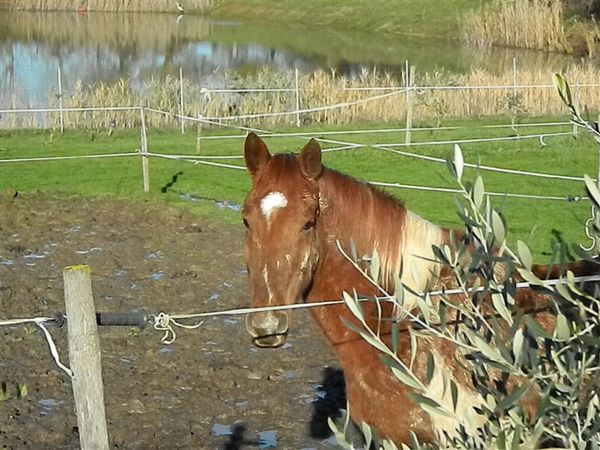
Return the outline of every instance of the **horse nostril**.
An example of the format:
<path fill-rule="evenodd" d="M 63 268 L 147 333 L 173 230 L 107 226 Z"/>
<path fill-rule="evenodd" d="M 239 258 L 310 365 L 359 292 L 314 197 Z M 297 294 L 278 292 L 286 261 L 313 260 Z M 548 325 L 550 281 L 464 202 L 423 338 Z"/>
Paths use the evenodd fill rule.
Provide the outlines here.
<path fill-rule="evenodd" d="M 288 329 L 288 321 L 287 314 L 283 313 L 278 313 L 269 312 L 265 313 L 257 313 L 249 314 L 246 319 L 246 326 L 247 330 L 254 338 L 271 336 L 285 334 Z"/>
<path fill-rule="evenodd" d="M 281 334 L 279 335 L 274 335 L 263 337 L 258 337 L 253 339 L 253 343 L 258 347 L 263 348 L 276 348 L 281 346 L 285 343 L 287 336 L 286 334 Z"/>

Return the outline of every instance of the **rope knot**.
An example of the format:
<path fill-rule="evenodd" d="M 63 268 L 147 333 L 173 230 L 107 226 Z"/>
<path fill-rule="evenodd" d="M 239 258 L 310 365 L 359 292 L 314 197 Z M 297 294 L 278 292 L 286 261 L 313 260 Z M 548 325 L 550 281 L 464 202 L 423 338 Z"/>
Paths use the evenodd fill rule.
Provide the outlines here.
<path fill-rule="evenodd" d="M 195 329 L 200 327 L 205 321 L 201 321 L 193 325 L 186 325 L 176 321 L 176 320 L 167 313 L 161 312 L 149 319 L 155 329 L 159 331 L 164 331 L 164 334 L 160 341 L 168 345 L 173 343 L 177 337 L 173 326 L 189 329 Z M 178 318 L 185 318 L 185 316 L 174 316 Z"/>

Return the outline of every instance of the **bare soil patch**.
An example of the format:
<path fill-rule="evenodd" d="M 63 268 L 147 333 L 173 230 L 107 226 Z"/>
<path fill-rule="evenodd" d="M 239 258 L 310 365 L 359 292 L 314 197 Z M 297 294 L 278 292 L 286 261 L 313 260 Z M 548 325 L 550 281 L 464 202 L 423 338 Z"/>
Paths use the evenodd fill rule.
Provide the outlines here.
<path fill-rule="evenodd" d="M 288 345 L 276 350 L 254 349 L 244 328 L 244 316 L 208 318 L 198 330 L 178 330 L 177 340 L 170 346 L 160 343 L 162 334 L 150 328 L 104 327 L 100 328 L 106 407 L 112 449 L 236 448 L 330 448 L 325 436 L 327 414 L 345 405 L 339 371 L 325 367 L 335 365 L 333 354 L 304 311 L 296 313 Z M 50 316 L 63 311 L 62 267 L 86 263 L 92 268 L 94 295 L 97 311 L 121 312 L 144 308 L 150 312 L 199 312 L 247 306 L 248 299 L 242 251 L 243 227 L 213 222 L 165 205 L 96 199 L 74 199 L 5 195 L 0 201 L 0 318 Z M 53 363 L 41 333 L 33 326 L 0 327 L 0 382 L 5 383 L 11 397 L 0 401 L 0 445 L 4 448 L 78 448 L 78 437 L 70 381 Z M 68 363 L 65 327 L 50 329 L 63 360 Z M 15 384 L 27 385 L 28 396 L 16 398 Z"/>

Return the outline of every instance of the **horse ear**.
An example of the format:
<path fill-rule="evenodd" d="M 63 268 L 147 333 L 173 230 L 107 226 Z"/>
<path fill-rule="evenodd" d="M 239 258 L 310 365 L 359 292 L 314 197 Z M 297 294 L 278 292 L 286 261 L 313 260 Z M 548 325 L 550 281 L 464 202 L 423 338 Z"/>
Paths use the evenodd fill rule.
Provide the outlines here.
<path fill-rule="evenodd" d="M 258 170 L 266 164 L 270 160 L 271 156 L 267 147 L 263 140 L 253 132 L 250 132 L 246 138 L 244 146 L 244 157 L 246 166 L 249 172 L 254 176 Z"/>
<path fill-rule="evenodd" d="M 302 172 L 307 178 L 315 180 L 320 176 L 323 168 L 321 162 L 321 148 L 319 144 L 315 139 L 311 139 L 304 147 L 299 154 L 299 159 Z"/>

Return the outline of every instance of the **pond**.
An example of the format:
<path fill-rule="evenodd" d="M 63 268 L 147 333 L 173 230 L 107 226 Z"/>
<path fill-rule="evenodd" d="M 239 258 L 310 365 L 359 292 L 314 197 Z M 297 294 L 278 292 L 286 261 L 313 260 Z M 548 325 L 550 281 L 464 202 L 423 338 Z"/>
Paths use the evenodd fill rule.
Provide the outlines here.
<path fill-rule="evenodd" d="M 202 16 L 146 13 L 79 13 L 75 12 L 0 12 L 0 101 L 13 107 L 23 106 L 40 107 L 47 105 L 49 96 L 57 94 L 59 67 L 63 90 L 70 90 L 78 81 L 85 85 L 100 82 L 113 83 L 122 77 L 135 86 L 154 77 L 163 77 L 169 74 L 179 77 L 180 68 L 185 78 L 202 86 L 223 88 L 225 71 L 245 73 L 267 66 L 282 72 L 297 70 L 307 73 L 317 70 L 332 70 L 350 77 L 358 77 L 365 69 L 386 71 L 399 75 L 407 60 L 417 67 L 417 72 L 445 71 L 453 73 L 462 73 L 481 68 L 493 71 L 502 70 L 512 64 L 513 57 L 517 58 L 521 66 L 532 65 L 539 67 L 571 64 L 572 60 L 567 56 L 539 52 L 498 49 L 484 51 L 451 41 L 419 37 L 404 37 L 359 33 L 348 30 L 338 30 L 263 26 L 247 23 L 210 20 Z"/>

